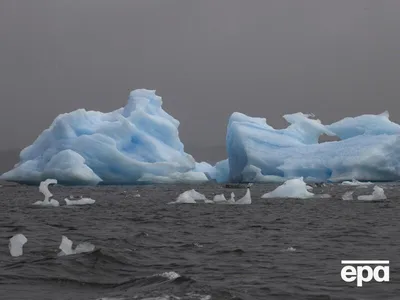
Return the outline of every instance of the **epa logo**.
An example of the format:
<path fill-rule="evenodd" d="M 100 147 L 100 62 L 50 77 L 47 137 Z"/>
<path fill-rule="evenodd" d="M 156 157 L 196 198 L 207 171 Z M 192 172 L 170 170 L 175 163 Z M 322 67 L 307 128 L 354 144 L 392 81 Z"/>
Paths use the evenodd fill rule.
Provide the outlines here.
<path fill-rule="evenodd" d="M 374 279 L 377 282 L 389 282 L 389 260 L 383 260 L 382 261 L 376 260 L 364 260 L 366 261 L 358 260 L 342 260 L 340 264 L 344 265 L 341 271 L 341 279 L 346 282 L 350 282 L 357 281 L 357 287 L 362 287 L 364 282 L 369 282 Z"/>

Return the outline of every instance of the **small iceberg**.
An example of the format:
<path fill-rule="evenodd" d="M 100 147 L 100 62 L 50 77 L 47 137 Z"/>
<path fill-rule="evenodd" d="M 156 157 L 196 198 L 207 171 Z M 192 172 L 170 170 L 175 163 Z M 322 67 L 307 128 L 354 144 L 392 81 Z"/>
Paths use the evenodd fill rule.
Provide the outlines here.
<path fill-rule="evenodd" d="M 11 256 L 16 257 L 18 257 L 22 255 L 23 253 L 23 247 L 26 242 L 27 242 L 27 238 L 22 234 L 17 234 L 10 238 L 9 241 L 9 249 Z"/>
<path fill-rule="evenodd" d="M 308 191 L 306 183 L 303 181 L 303 177 L 299 177 L 301 178 L 290 179 L 286 181 L 280 186 L 279 186 L 274 190 L 270 192 L 264 194 L 261 198 L 297 198 L 301 199 L 312 198 L 316 195 Z"/>
<path fill-rule="evenodd" d="M 76 248 L 74 250 L 72 247 L 73 242 L 65 236 L 62 236 L 62 240 L 59 249 L 62 251 L 58 253 L 58 256 L 72 255 L 75 254 L 85 253 L 94 251 L 95 247 L 94 245 L 88 242 L 86 242 L 78 244 Z"/>
<path fill-rule="evenodd" d="M 350 201 L 353 200 L 353 195 L 354 191 L 349 191 L 345 192 L 342 196 L 342 200 L 346 201 Z"/>
<path fill-rule="evenodd" d="M 47 180 L 41 182 L 39 186 L 39 190 L 45 197 L 46 198 L 42 201 L 37 201 L 32 205 L 43 206 L 50 206 L 57 207 L 59 206 L 59 202 L 58 201 L 54 199 L 49 199 L 54 195 L 49 191 L 48 186 L 51 184 L 57 184 L 57 180 L 55 179 L 45 179 Z"/>
<path fill-rule="evenodd" d="M 93 204 L 97 201 L 96 200 L 89 198 L 82 198 L 78 200 L 71 200 L 67 198 L 65 198 L 64 201 L 65 201 L 67 206 L 82 205 L 88 205 Z"/>
<path fill-rule="evenodd" d="M 376 201 L 383 200 L 387 199 L 387 198 L 384 192 L 383 188 L 382 188 L 378 186 L 374 186 L 373 191 L 371 195 L 364 195 L 358 196 L 358 200 L 367 201 Z"/>
<path fill-rule="evenodd" d="M 370 185 L 374 183 L 370 182 L 361 182 L 357 180 L 353 179 L 352 181 L 344 181 L 340 184 L 342 185 L 353 186 L 357 186 Z"/>
<path fill-rule="evenodd" d="M 239 199 L 235 202 L 233 203 L 240 205 L 248 205 L 252 203 L 251 195 L 250 190 L 248 187 L 246 193 L 242 198 Z M 234 200 L 234 196 L 233 194 L 233 198 Z"/>

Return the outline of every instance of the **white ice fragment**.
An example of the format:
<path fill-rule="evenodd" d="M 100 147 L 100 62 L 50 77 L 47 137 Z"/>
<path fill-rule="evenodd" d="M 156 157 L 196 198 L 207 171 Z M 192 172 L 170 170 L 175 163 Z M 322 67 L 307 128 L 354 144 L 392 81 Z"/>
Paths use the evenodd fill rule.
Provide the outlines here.
<path fill-rule="evenodd" d="M 349 200 L 353 200 L 353 195 L 354 191 L 348 191 L 344 193 L 342 197 L 342 200 L 349 201 Z"/>
<path fill-rule="evenodd" d="M 45 197 L 45 201 L 47 198 L 47 200 L 51 198 L 54 195 L 49 191 L 48 186 L 51 184 L 57 184 L 57 180 L 55 179 L 46 179 L 46 180 L 41 182 L 39 186 L 39 190 Z"/>
<path fill-rule="evenodd" d="M 206 203 L 210 203 L 211 200 L 209 200 L 202 194 L 193 189 L 184 192 L 177 197 L 176 201 L 168 203 L 170 204 L 175 203 L 189 203 L 193 204 L 196 203 L 196 200 L 201 200 L 205 202 Z"/>
<path fill-rule="evenodd" d="M 371 195 L 364 195 L 358 196 L 358 200 L 367 201 L 372 201 L 383 200 L 387 199 L 386 195 L 385 194 L 383 188 L 382 188 L 378 186 L 374 186 L 373 191 Z"/>
<path fill-rule="evenodd" d="M 361 182 L 357 180 L 353 179 L 352 181 L 344 181 L 340 184 L 342 185 L 355 186 L 361 186 L 374 184 L 371 182 Z"/>
<path fill-rule="evenodd" d="M 57 184 L 57 180 L 55 179 L 45 179 L 47 180 L 41 182 L 39 186 L 39 190 L 45 197 L 43 201 L 37 201 L 32 205 L 43 206 L 50 206 L 57 207 L 59 206 L 59 202 L 56 200 L 50 198 L 54 195 L 49 191 L 48 186 L 51 184 Z"/>
<path fill-rule="evenodd" d="M 170 280 L 174 280 L 175 279 L 181 277 L 181 275 L 173 271 L 169 271 L 171 272 L 166 272 L 159 274 L 155 275 L 158 276 L 164 277 Z"/>
<path fill-rule="evenodd" d="M 79 205 L 88 205 L 93 204 L 97 201 L 96 200 L 89 198 L 82 198 L 78 200 L 70 200 L 66 198 L 64 200 L 68 206 Z"/>
<path fill-rule="evenodd" d="M 10 238 L 9 241 L 9 249 L 11 256 L 16 257 L 21 256 L 23 253 L 23 245 L 27 242 L 27 238 L 22 234 L 17 234 Z"/>
<path fill-rule="evenodd" d="M 206 200 L 206 199 L 205 195 L 202 194 L 193 189 L 185 192 L 187 193 L 195 200 Z"/>
<path fill-rule="evenodd" d="M 331 198 L 331 195 L 329 194 L 314 194 L 314 197 L 312 198 L 326 199 Z"/>
<path fill-rule="evenodd" d="M 79 244 L 74 250 L 72 247 L 73 242 L 65 236 L 62 236 L 62 240 L 60 245 L 59 248 L 61 251 L 58 255 L 60 256 L 77 254 L 81 253 L 90 252 L 94 251 L 95 247 L 94 245 L 88 242 L 86 242 Z"/>
<path fill-rule="evenodd" d="M 235 202 L 235 196 L 234 192 L 231 192 L 231 196 L 229 200 L 227 202 L 230 204 L 234 204 Z"/>
<path fill-rule="evenodd" d="M 239 199 L 234 203 L 237 204 L 241 205 L 251 204 L 252 202 L 250 190 L 248 187 L 246 193 L 241 199 Z"/>
<path fill-rule="evenodd" d="M 286 181 L 280 186 L 279 186 L 274 190 L 263 195 L 262 194 L 262 198 L 298 198 L 302 199 L 315 197 L 314 196 L 314 194 L 308 191 L 305 182 L 303 181 L 303 177 L 299 177 L 301 178 L 290 179 Z"/>
<path fill-rule="evenodd" d="M 38 206 L 51 207 L 57 207 L 59 206 L 59 202 L 58 201 L 54 199 L 51 199 L 49 200 L 46 199 L 42 201 L 37 201 L 32 204 Z"/>
<path fill-rule="evenodd" d="M 216 203 L 223 202 L 227 202 L 226 198 L 225 198 L 224 194 L 218 194 L 220 195 L 215 195 L 213 199 L 214 202 Z"/>
<path fill-rule="evenodd" d="M 296 250 L 297 249 L 293 247 L 289 247 L 287 248 L 282 250 L 282 251 L 287 252 L 295 252 Z"/>

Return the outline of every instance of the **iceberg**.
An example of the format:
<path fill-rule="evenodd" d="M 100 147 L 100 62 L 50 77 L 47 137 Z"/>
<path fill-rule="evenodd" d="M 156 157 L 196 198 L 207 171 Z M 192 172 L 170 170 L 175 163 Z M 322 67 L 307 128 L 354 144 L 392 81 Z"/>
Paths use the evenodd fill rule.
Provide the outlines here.
<path fill-rule="evenodd" d="M 395 181 L 400 179 L 400 126 L 390 121 L 387 113 L 376 115 L 365 115 L 354 118 L 347 118 L 330 125 L 323 125 L 320 120 L 312 119 L 314 115 L 298 113 L 283 116 L 290 124 L 286 129 L 275 129 L 266 123 L 266 119 L 262 118 L 250 117 L 241 113 L 235 112 L 230 117 L 227 129 L 226 144 L 228 159 L 219 163 L 219 172 L 223 174 L 216 177 L 223 179 L 227 177 L 230 182 L 249 182 L 266 181 L 279 182 L 284 180 L 302 177 L 306 180 L 318 182 L 341 182 L 346 180 L 373 181 Z M 335 141 L 319 143 L 318 139 L 322 134 L 341 137 L 341 141 Z M 216 166 L 218 174 L 218 163 Z"/>
<path fill-rule="evenodd" d="M 11 256 L 16 257 L 23 255 L 23 247 L 26 242 L 27 242 L 27 238 L 22 234 L 15 234 L 9 241 L 9 249 Z"/>
<path fill-rule="evenodd" d="M 131 92 L 127 104 L 120 109 L 107 113 L 82 109 L 60 115 L 56 118 L 48 129 L 44 130 L 32 144 L 21 151 L 19 163 L 11 170 L 3 174 L 0 179 L 32 184 L 36 184 L 48 178 L 57 179 L 60 184 L 90 185 L 103 184 L 131 184 L 147 182 L 179 182 L 188 176 L 191 182 L 208 181 L 205 173 L 196 171 L 196 163 L 192 156 L 184 152 L 184 146 L 180 140 L 178 131 L 179 121 L 174 118 L 162 109 L 162 100 L 153 90 L 139 89 Z M 213 176 L 214 169 L 204 164 L 199 164 L 197 170 L 205 170 Z"/>

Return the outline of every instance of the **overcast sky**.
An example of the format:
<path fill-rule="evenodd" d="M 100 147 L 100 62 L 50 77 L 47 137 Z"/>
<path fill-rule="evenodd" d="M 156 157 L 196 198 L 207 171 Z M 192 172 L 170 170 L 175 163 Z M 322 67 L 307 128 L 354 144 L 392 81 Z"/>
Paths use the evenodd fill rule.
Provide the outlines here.
<path fill-rule="evenodd" d="M 181 122 L 180 131 L 181 140 L 187 145 L 224 145 L 227 119 L 234 110 L 254 116 L 266 117 L 270 124 L 280 127 L 286 125 L 281 116 L 286 113 L 314 112 L 325 124 L 344 117 L 389 110 L 392 120 L 400 122 L 400 1 L 352 0 L 248 0 L 155 1 L 147 0 L 90 0 L 72 1 L 68 0 L 28 1 L 0 0 L 0 149 L 26 147 L 43 131 L 58 114 L 81 108 L 104 111 L 114 110 L 125 105 L 130 90 L 138 88 L 156 89 L 164 101 L 164 109 Z"/>

